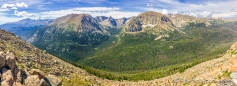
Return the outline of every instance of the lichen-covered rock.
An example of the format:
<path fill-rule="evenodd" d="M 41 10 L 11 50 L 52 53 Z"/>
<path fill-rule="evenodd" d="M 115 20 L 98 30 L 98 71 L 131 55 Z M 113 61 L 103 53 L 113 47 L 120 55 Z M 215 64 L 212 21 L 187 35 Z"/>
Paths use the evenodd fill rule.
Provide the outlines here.
<path fill-rule="evenodd" d="M 10 66 L 11 71 L 13 71 L 15 67 L 16 63 L 15 56 L 12 52 L 8 53 L 6 55 L 6 64 L 9 68 Z"/>

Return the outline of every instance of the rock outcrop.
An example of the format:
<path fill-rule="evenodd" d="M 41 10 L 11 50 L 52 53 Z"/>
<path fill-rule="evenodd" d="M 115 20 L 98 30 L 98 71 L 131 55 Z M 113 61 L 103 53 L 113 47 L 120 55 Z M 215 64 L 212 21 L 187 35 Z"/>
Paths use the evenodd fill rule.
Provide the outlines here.
<path fill-rule="evenodd" d="M 61 86 L 62 83 L 60 79 L 53 75 L 47 75 L 47 77 L 45 77 L 45 75 L 43 71 L 37 69 L 33 69 L 31 70 L 31 74 L 23 69 L 19 69 L 19 68 L 16 64 L 16 60 L 15 55 L 11 52 L 4 53 L 3 51 L 0 51 L 0 82 L 0 86 L 25 86 L 23 85 L 30 86 Z"/>

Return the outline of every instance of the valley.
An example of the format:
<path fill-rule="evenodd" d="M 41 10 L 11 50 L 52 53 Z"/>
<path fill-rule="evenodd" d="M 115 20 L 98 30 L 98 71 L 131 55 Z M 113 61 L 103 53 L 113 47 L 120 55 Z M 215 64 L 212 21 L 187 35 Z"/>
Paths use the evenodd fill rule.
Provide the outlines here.
<path fill-rule="evenodd" d="M 229 48 L 237 39 L 237 31 L 235 22 L 228 22 L 221 20 L 216 20 L 197 18 L 184 15 L 166 15 L 151 11 L 149 11 L 132 18 L 116 20 L 111 17 L 98 17 L 94 18 L 87 14 L 70 14 L 56 19 L 48 26 L 31 32 L 27 39 L 31 43 L 37 47 L 59 57 L 64 60 L 84 69 L 88 72 L 97 76 L 104 78 L 116 80 L 151 80 L 164 77 L 170 75 L 180 72 L 182 72 L 191 67 L 202 62 L 216 58 L 218 58 L 226 52 Z M 127 23 L 120 23 L 125 22 Z"/>

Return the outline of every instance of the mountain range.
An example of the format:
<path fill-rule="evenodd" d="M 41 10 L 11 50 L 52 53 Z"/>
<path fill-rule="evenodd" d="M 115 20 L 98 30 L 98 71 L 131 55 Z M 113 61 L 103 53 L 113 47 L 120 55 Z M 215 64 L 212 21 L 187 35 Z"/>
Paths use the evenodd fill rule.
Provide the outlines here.
<path fill-rule="evenodd" d="M 50 24 L 53 20 L 51 19 L 46 19 L 42 20 L 42 19 L 37 20 L 33 20 L 28 18 L 29 19 L 24 19 L 17 22 L 13 22 L 0 25 L 0 28 L 3 28 L 8 31 L 12 32 L 18 36 L 22 38 L 24 38 L 24 35 L 27 34 L 32 31 L 36 29 L 41 28 Z"/>
<path fill-rule="evenodd" d="M 141 80 L 151 80 L 164 77 L 178 73 L 182 73 L 200 63 L 213 59 L 220 58 L 237 39 L 237 22 L 230 21 L 232 22 L 216 19 L 197 18 L 185 15 L 177 14 L 173 14 L 165 15 L 157 12 L 150 11 L 140 14 L 136 17 L 116 19 L 109 17 L 101 16 L 93 17 L 88 14 L 69 14 L 56 19 L 49 22 L 49 20 L 40 20 L 47 23 L 42 23 L 39 28 L 31 29 L 22 36 L 26 41 L 39 48 L 59 58 L 85 70 L 92 74 L 103 78 L 115 80 L 130 80 L 134 81 Z M 229 69 L 227 72 L 222 71 L 225 74 L 230 75 Z M 28 23 L 29 28 L 36 25 Z M 23 25 L 23 23 L 27 26 L 22 20 L 18 26 Z M 5 24 L 7 29 L 12 24 Z M 39 50 L 34 52 L 44 52 Z M 13 28 L 12 32 L 16 34 Z"/>

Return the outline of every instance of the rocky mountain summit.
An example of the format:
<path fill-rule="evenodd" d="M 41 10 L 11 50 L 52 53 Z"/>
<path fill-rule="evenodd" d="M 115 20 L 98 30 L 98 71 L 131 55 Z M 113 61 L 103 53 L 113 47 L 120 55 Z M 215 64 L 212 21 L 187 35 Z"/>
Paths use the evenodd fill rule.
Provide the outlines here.
<path fill-rule="evenodd" d="M 126 32 L 138 32 L 147 30 L 151 30 L 157 32 L 165 30 L 174 30 L 172 29 L 173 25 L 171 21 L 166 15 L 159 13 L 151 11 L 149 11 L 144 13 L 143 13 L 132 19 L 126 24 L 124 28 Z"/>

